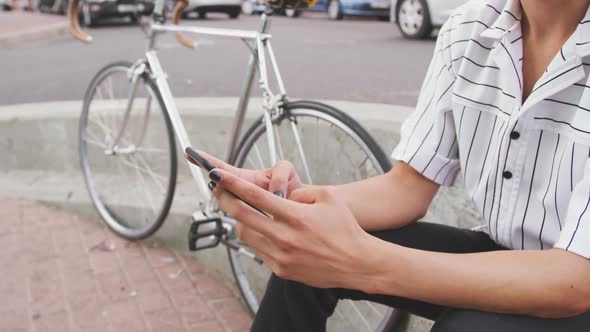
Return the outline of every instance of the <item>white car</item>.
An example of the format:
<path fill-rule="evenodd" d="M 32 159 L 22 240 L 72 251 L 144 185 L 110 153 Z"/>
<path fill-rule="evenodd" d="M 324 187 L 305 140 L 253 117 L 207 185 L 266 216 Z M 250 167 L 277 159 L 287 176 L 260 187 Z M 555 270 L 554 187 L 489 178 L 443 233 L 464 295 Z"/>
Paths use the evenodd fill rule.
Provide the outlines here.
<path fill-rule="evenodd" d="M 184 16 L 188 16 L 188 14 L 192 12 L 196 12 L 199 18 L 205 18 L 207 14 L 211 12 L 216 13 L 223 13 L 228 14 L 230 18 L 238 18 L 241 12 L 243 0 L 189 0 L 189 4 L 184 11 Z"/>
<path fill-rule="evenodd" d="M 443 25 L 454 10 L 469 0 L 391 0 L 391 21 L 398 25 L 403 36 L 407 38 L 419 39 L 429 37 L 435 27 L 437 28 Z"/>

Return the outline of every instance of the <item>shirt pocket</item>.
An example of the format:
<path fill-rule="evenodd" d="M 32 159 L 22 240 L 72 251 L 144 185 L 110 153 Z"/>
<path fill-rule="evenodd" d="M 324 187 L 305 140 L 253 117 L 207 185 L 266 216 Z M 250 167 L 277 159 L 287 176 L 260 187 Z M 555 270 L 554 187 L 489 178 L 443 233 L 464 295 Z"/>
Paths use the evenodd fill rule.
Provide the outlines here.
<path fill-rule="evenodd" d="M 478 111 L 492 114 L 504 120 L 508 120 L 516 106 L 516 96 L 506 92 L 501 86 L 500 79 L 495 75 L 490 75 L 483 72 L 477 72 L 471 73 L 464 71 L 457 75 L 457 80 L 455 88 L 453 92 L 452 102 L 460 107 L 464 107 L 466 111 L 469 110 Z"/>
<path fill-rule="evenodd" d="M 543 130 L 559 134 L 568 138 L 577 144 L 581 144 L 585 146 L 590 146 L 590 112 L 584 109 L 578 107 L 573 104 L 560 104 L 553 101 L 544 101 L 536 111 L 531 115 L 532 121 L 532 126 L 534 129 Z"/>

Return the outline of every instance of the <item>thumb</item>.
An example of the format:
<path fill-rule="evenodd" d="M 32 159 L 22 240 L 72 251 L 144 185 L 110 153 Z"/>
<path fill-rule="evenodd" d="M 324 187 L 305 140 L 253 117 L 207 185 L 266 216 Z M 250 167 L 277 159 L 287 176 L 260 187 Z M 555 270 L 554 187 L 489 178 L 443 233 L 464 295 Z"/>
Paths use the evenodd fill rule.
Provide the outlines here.
<path fill-rule="evenodd" d="M 321 186 L 307 186 L 302 188 L 296 189 L 289 195 L 288 199 L 299 203 L 308 204 L 313 204 L 317 203 L 324 202 L 330 199 L 331 195 L 328 188 Z"/>

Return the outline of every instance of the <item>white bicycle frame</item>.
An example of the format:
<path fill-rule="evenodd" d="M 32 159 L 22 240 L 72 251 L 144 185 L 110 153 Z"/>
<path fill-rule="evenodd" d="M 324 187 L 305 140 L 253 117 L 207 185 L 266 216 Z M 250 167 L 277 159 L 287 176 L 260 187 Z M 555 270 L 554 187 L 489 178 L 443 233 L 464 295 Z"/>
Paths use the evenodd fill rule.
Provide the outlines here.
<path fill-rule="evenodd" d="M 252 86 L 257 68 L 260 78 L 258 83 L 263 92 L 263 101 L 264 119 L 269 147 L 270 162 L 274 164 L 277 160 L 275 137 L 272 120 L 280 106 L 285 102 L 286 94 L 284 85 L 270 41 L 271 35 L 266 33 L 268 27 L 269 17 L 265 13 L 261 17 L 261 23 L 257 31 L 222 29 L 164 24 L 158 23 L 152 17 L 148 30 L 148 42 L 145 59 L 135 65 L 130 72 L 132 85 L 127 108 L 127 117 L 131 109 L 139 76 L 147 69 L 143 64 L 147 63 L 162 96 L 163 102 L 183 151 L 192 144 L 181 118 L 165 74 L 158 58 L 155 46 L 157 37 L 162 33 L 169 32 L 182 32 L 203 35 L 240 39 L 249 46 L 251 53 L 246 75 L 233 124 L 225 160 L 229 162 L 233 157 L 243 124 Z M 200 196 L 199 209 L 204 212 L 211 201 L 211 194 L 207 187 L 207 183 L 200 168 L 187 161 L 192 176 L 196 182 Z M 267 53 L 270 61 L 270 66 L 279 90 L 277 95 L 269 88 Z M 162 15 L 165 0 L 156 0 L 154 12 L 156 17 Z M 300 137 L 296 127 L 292 126 L 298 146 L 301 154 L 302 152 Z M 124 120 L 120 133 L 124 132 L 127 120 Z M 310 175 L 303 155 L 306 173 Z M 116 146 L 118 139 L 112 145 Z"/>

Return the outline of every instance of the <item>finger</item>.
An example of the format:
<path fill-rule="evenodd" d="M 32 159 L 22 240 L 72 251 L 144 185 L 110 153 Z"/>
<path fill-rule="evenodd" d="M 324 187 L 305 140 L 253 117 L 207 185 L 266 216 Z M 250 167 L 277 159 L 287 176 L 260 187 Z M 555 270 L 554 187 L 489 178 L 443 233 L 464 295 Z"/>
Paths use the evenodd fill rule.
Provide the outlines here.
<path fill-rule="evenodd" d="M 270 220 L 226 190 L 223 189 L 219 183 L 213 192 L 213 193 L 217 200 L 219 209 L 227 213 L 238 222 L 270 239 L 274 241 L 278 240 L 278 235 L 285 231 L 285 225 L 281 223 L 277 223 L 269 222 Z M 255 186 L 250 184 L 252 186 L 258 190 L 265 192 L 277 199 L 281 199 Z"/>
<path fill-rule="evenodd" d="M 224 169 L 229 171 L 233 171 L 234 167 L 215 157 L 201 150 L 196 150 L 198 154 L 199 154 L 210 162 L 216 168 Z"/>
<path fill-rule="evenodd" d="M 287 194 L 289 180 L 293 171 L 293 167 L 291 163 L 287 161 L 279 160 L 271 170 L 271 177 L 269 186 L 268 190 L 278 196 L 284 198 Z"/>
<path fill-rule="evenodd" d="M 262 189 L 249 182 L 243 180 L 227 171 L 215 169 L 210 174 L 210 178 L 217 183 L 217 187 L 223 187 L 241 199 L 255 207 L 269 213 L 274 216 L 287 221 L 291 221 L 295 218 L 292 212 L 303 207 L 303 206 L 291 201 L 278 197 L 272 193 Z"/>

